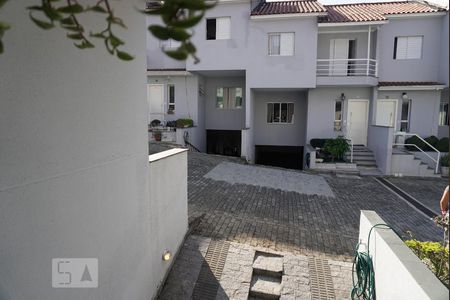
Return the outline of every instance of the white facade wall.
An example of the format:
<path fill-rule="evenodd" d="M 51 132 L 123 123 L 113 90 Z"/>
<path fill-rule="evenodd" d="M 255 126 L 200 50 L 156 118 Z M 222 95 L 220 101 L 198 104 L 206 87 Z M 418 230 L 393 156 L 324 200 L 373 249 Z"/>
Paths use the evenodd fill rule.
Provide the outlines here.
<path fill-rule="evenodd" d="M 145 18 L 135 10 L 139 3 L 114 1 L 115 13 L 125 20 L 129 30 L 117 30 L 117 34 L 126 41 L 125 49 L 136 56 L 132 62 L 123 62 L 108 54 L 100 42 L 96 49 L 82 51 L 74 47 L 63 30 L 43 31 L 31 23 L 25 7 L 34 5 L 35 1 L 9 1 L 0 11 L 0 18 L 13 26 L 4 36 L 6 48 L 0 59 L 0 212 L 0 299 L 11 300 L 48 299 L 149 299 L 155 296 L 157 288 L 164 276 L 165 267 L 154 268 L 161 263 L 162 250 L 167 247 L 176 252 L 175 246 L 166 242 L 181 241 L 182 230 L 174 226 L 161 227 L 159 211 L 152 210 L 155 206 L 163 207 L 162 199 L 150 197 L 147 131 L 147 111 L 145 61 Z M 52 258 L 99 258 L 99 287 L 91 289 L 52 289 L 51 264 Z M 94 31 L 103 29 L 103 18 L 96 17 L 102 23 L 94 23 L 92 12 L 82 17 L 83 24 Z M 169 210 L 176 213 L 177 221 L 181 219 L 177 201 Z M 173 220 L 172 215 L 165 215 L 168 220 Z"/>

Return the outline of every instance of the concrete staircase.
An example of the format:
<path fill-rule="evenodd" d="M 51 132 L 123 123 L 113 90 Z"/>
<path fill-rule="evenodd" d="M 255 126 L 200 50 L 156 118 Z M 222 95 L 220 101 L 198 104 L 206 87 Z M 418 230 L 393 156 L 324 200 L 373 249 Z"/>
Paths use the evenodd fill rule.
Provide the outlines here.
<path fill-rule="evenodd" d="M 281 284 L 283 272 L 283 258 L 282 256 L 264 252 L 256 251 L 253 267 L 253 271 L 249 295 L 249 300 L 271 299 L 275 300 L 280 299 L 281 291 L 282 287 Z"/>
<path fill-rule="evenodd" d="M 392 175 L 397 176 L 409 176 L 432 177 L 440 177 L 440 174 L 435 174 L 435 170 L 418 158 L 416 158 L 414 154 L 407 151 L 408 150 L 402 149 L 394 148 L 392 158 L 392 168 L 391 166 Z"/>
<path fill-rule="evenodd" d="M 379 175 L 382 173 L 378 169 L 375 157 L 372 151 L 366 147 L 362 145 L 353 145 L 353 161 L 357 166 L 358 170 L 360 171 L 361 175 Z M 345 159 L 350 162 L 351 158 L 351 153 L 350 151 L 345 154 Z"/>

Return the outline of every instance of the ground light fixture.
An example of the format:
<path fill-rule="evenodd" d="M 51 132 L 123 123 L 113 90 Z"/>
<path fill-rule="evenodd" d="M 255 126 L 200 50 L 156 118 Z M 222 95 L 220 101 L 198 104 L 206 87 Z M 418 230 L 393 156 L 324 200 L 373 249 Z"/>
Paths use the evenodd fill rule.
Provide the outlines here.
<path fill-rule="evenodd" d="M 162 258 L 163 261 L 169 261 L 172 255 L 172 254 L 169 250 L 165 250 L 163 253 Z"/>

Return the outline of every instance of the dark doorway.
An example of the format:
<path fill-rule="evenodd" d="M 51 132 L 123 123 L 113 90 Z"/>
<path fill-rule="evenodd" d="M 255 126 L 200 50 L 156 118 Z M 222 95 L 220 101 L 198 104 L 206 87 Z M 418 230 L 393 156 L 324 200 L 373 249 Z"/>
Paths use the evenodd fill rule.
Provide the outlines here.
<path fill-rule="evenodd" d="M 207 130 L 207 154 L 214 154 L 241 157 L 241 131 L 237 130 Z"/>
<path fill-rule="evenodd" d="M 301 170 L 303 166 L 303 146 L 270 146 L 256 145 L 255 148 L 255 158 L 256 164 L 274 166 L 292 169 L 297 169 Z"/>

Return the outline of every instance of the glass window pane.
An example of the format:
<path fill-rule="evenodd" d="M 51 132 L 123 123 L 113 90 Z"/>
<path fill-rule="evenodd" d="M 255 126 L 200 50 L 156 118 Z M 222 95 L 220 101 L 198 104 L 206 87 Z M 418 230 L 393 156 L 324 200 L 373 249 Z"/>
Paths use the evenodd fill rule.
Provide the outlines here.
<path fill-rule="evenodd" d="M 280 55 L 280 35 L 278 34 L 273 34 L 269 35 L 269 55 Z"/>
<path fill-rule="evenodd" d="M 409 114 L 410 104 L 410 100 L 403 100 L 402 103 L 401 120 L 405 121 L 409 120 Z"/>
<path fill-rule="evenodd" d="M 280 122 L 282 123 L 286 123 L 287 121 L 287 103 L 281 103 L 281 118 Z"/>
<path fill-rule="evenodd" d="M 235 107 L 237 108 L 241 108 L 242 106 L 242 88 L 236 88 L 235 95 Z"/>
<path fill-rule="evenodd" d="M 175 103 L 175 86 L 173 85 L 169 85 L 169 103 Z"/>
<path fill-rule="evenodd" d="M 269 123 L 273 123 L 273 103 L 268 103 L 267 106 L 267 122 Z"/>
<path fill-rule="evenodd" d="M 342 102 L 341 100 L 337 100 L 335 104 L 335 121 L 343 120 L 342 119 Z"/>
<path fill-rule="evenodd" d="M 280 103 L 274 103 L 274 121 L 272 122 L 276 123 L 279 123 L 280 121 Z"/>
<path fill-rule="evenodd" d="M 407 121 L 403 121 L 401 122 L 400 131 L 403 132 L 408 132 L 409 130 L 408 122 Z"/>
<path fill-rule="evenodd" d="M 215 40 L 216 38 L 216 19 L 207 19 L 206 22 L 207 29 L 206 27 L 207 40 Z"/>
<path fill-rule="evenodd" d="M 223 88 L 219 88 L 217 89 L 216 102 L 216 107 L 219 108 L 223 109 L 224 107 L 224 93 Z"/>
<path fill-rule="evenodd" d="M 293 121 L 294 109 L 294 103 L 288 103 L 288 118 L 287 122 L 290 123 L 294 122 Z"/>

